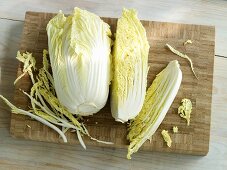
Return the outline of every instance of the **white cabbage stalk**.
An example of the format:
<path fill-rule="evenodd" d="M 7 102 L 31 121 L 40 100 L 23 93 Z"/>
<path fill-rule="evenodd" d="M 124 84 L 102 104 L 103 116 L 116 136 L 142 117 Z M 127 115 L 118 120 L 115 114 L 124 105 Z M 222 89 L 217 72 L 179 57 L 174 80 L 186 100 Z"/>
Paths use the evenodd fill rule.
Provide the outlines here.
<path fill-rule="evenodd" d="M 110 56 L 111 46 L 111 38 L 110 40 L 111 33 L 109 25 L 104 22 L 97 16 L 87 11 L 75 8 L 72 14 L 67 17 L 60 11 L 54 18 L 50 20 L 47 26 L 48 44 L 51 64 L 54 80 L 54 84 L 57 96 L 61 104 L 65 106 L 72 113 L 84 116 L 91 115 L 98 112 L 106 103 L 108 97 L 110 80 L 111 80 L 111 60 Z"/>
<path fill-rule="evenodd" d="M 138 151 L 138 150 L 147 139 L 151 139 L 152 136 L 158 128 L 163 120 L 171 105 L 179 89 L 182 79 L 182 74 L 177 59 L 169 63 L 167 67 L 160 72 L 156 77 L 152 84 L 147 91 L 143 107 L 138 116 L 130 123 L 129 128 L 129 132 L 127 137 L 130 142 L 128 149 L 128 153 L 127 158 L 130 159 L 132 154 Z"/>
<path fill-rule="evenodd" d="M 114 43 L 113 54 L 113 77 L 111 93 L 111 109 L 112 115 L 116 121 L 125 122 L 136 117 L 136 116 L 140 111 L 142 107 L 144 101 L 146 90 L 147 81 L 148 63 L 149 44 L 147 40 L 146 33 L 145 29 L 139 20 L 137 16 L 137 12 L 134 10 L 130 10 L 124 9 L 121 17 L 117 23 L 116 38 Z"/>

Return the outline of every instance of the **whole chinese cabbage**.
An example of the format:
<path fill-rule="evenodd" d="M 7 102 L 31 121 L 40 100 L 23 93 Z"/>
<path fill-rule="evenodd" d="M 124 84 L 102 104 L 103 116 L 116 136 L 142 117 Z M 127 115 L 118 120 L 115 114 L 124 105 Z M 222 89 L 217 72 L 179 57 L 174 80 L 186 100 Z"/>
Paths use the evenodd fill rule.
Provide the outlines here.
<path fill-rule="evenodd" d="M 137 12 L 132 9 L 130 10 L 124 9 L 122 15 L 120 19 L 118 19 L 116 33 L 116 38 L 114 43 L 113 54 L 113 65 L 114 69 L 111 94 L 111 110 L 112 114 L 116 121 L 125 122 L 136 117 L 136 116 L 140 111 L 142 107 L 144 101 L 146 90 L 147 83 L 148 63 L 149 44 L 146 35 L 146 31 L 137 16 Z"/>
<path fill-rule="evenodd" d="M 111 38 L 110 40 L 111 33 L 109 25 L 104 22 L 97 16 L 85 10 L 75 8 L 72 14 L 67 17 L 60 11 L 54 18 L 50 20 L 47 26 L 48 42 L 49 52 L 51 64 L 54 80 L 54 84 L 57 96 L 61 104 L 65 106 L 70 112 L 84 116 L 98 112 L 106 103 L 108 97 L 110 80 L 111 80 L 111 58 L 110 54 L 111 48 Z"/>

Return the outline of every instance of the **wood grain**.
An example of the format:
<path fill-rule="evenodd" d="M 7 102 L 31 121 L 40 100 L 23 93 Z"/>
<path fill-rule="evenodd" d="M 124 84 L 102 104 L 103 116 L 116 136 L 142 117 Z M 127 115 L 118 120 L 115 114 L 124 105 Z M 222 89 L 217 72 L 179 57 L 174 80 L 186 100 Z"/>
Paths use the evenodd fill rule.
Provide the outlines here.
<path fill-rule="evenodd" d="M 153 137 L 151 142 L 147 141 L 142 147 L 143 150 L 183 153 L 201 155 L 207 154 L 209 148 L 210 126 L 211 101 L 212 91 L 214 52 L 214 27 L 205 26 L 154 22 L 143 21 L 142 23 L 147 31 L 148 40 L 151 46 L 149 54 L 149 62 L 150 70 L 148 76 L 148 85 L 150 85 L 156 74 L 158 74 L 171 60 L 178 59 L 180 63 L 183 74 L 183 79 L 181 87 L 176 98 L 162 124 Z M 85 138 L 85 143 L 88 145 L 121 148 L 126 148 L 128 144 L 126 137 L 127 132 L 125 124 L 115 122 L 111 116 L 109 102 L 99 113 L 86 119 L 87 128 L 92 136 L 99 139 L 114 142 L 113 146 L 97 143 Z M 47 48 L 46 24 L 55 15 L 48 13 L 41 13 L 27 12 L 26 14 L 22 41 L 20 50 L 32 52 L 37 59 L 38 63 L 41 62 L 42 50 Z M 40 123 L 30 119 L 24 116 L 12 114 L 11 121 L 11 134 L 16 137 L 21 137 L 33 140 L 55 142 L 62 142 L 55 132 Z M 191 125 L 187 127 L 185 121 L 180 118 L 177 114 L 177 109 L 181 99 L 187 97 L 193 101 L 193 112 L 191 120 Z M 27 98 L 21 93 L 19 89 L 29 90 L 31 83 L 28 76 L 16 85 L 15 101 L 16 105 L 23 108 L 27 108 L 29 102 Z M 192 57 L 199 78 L 198 82 L 193 75 L 187 61 L 176 56 L 165 48 L 166 43 L 172 44 L 180 50 Z M 173 147 L 167 148 L 160 134 L 161 129 L 168 129 L 173 140 Z M 116 23 L 116 19 L 103 18 L 111 27 L 113 32 L 115 32 Z M 75 134 L 71 133 L 66 133 L 70 144 L 78 143 Z M 186 39 L 190 39 L 194 42 L 193 45 L 184 47 L 182 44 Z M 177 134 L 173 134 L 171 129 L 173 125 L 178 126 L 181 131 Z M 21 64 L 18 70 L 18 75 L 21 75 Z M 25 125 L 31 125 L 30 129 Z"/>

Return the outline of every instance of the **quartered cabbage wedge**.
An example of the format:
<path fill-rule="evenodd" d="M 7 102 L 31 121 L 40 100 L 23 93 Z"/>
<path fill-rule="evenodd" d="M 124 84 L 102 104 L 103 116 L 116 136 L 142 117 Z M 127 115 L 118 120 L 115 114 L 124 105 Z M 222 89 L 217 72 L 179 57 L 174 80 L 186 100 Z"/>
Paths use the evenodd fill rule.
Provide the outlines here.
<path fill-rule="evenodd" d="M 181 82 L 182 78 L 182 74 L 177 59 L 169 63 L 167 67 L 160 72 L 156 77 L 151 86 L 148 88 L 143 106 L 143 107 L 138 116 L 134 120 L 130 122 L 129 128 L 129 132 L 127 138 L 130 142 L 128 149 L 128 153 L 127 158 L 130 159 L 132 154 L 138 151 L 138 150 L 147 139 L 151 139 L 152 136 L 155 132 L 163 120 L 173 101 L 179 89 Z"/>
<path fill-rule="evenodd" d="M 111 38 L 110 40 L 111 33 L 109 25 L 104 22 L 96 15 L 87 11 L 76 8 L 70 16 L 66 17 L 64 15 L 61 11 L 52 19 L 48 22 L 47 28 L 49 52 L 51 64 L 54 80 L 54 84 L 57 96 L 61 104 L 65 106 L 72 113 L 84 116 L 93 114 L 99 111 L 106 103 L 109 91 L 109 86 L 111 79 L 111 58 L 110 54 L 111 48 Z"/>
<path fill-rule="evenodd" d="M 117 26 L 116 35 L 113 50 L 113 77 L 111 93 L 111 109 L 112 115 L 116 121 L 125 122 L 136 117 L 136 116 L 140 111 L 142 107 L 144 101 L 146 90 L 147 81 L 148 63 L 149 44 L 146 35 L 146 31 L 145 29 L 137 17 L 137 13 L 135 10 L 131 10 L 123 9 L 122 17 L 118 19 Z"/>

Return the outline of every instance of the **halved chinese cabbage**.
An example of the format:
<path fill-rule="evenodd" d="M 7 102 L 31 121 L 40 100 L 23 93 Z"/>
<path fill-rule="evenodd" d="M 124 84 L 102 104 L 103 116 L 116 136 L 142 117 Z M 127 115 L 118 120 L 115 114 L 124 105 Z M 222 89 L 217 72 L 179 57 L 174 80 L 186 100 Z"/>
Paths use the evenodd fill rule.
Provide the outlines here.
<path fill-rule="evenodd" d="M 117 26 L 116 35 L 113 50 L 113 77 L 111 93 L 111 109 L 112 115 L 116 121 L 125 122 L 136 117 L 136 116 L 140 111 L 142 107 L 144 101 L 146 90 L 147 82 L 148 62 L 149 44 L 146 35 L 146 31 L 137 16 L 137 12 L 131 8 L 131 10 L 123 9 L 122 17 L 118 19 Z"/>

